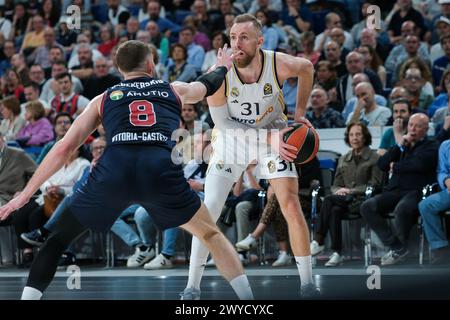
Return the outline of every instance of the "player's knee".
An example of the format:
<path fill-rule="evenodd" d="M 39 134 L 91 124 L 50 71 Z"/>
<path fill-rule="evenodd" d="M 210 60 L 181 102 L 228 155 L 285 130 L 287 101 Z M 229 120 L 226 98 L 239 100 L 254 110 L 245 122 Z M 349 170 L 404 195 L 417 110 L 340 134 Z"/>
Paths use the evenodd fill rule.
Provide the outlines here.
<path fill-rule="evenodd" d="M 206 242 L 214 241 L 219 237 L 221 237 L 221 234 L 219 230 L 215 228 L 211 228 L 209 229 L 201 235 L 202 240 L 203 240 Z"/>

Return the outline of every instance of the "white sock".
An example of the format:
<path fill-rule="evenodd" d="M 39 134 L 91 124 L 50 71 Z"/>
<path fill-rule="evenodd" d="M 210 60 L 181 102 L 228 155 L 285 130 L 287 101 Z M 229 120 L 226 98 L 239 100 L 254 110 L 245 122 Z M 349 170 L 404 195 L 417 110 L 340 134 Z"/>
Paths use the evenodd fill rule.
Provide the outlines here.
<path fill-rule="evenodd" d="M 207 175 L 205 182 L 205 199 L 204 203 L 208 210 L 210 215 L 215 223 L 219 218 L 223 207 L 234 181 L 217 175 Z M 191 253 L 190 257 L 189 274 L 187 288 L 191 288 L 200 289 L 200 284 L 209 252 L 206 246 L 196 237 L 192 237 Z"/>
<path fill-rule="evenodd" d="M 235 278 L 230 281 L 230 284 L 241 301 L 242 300 L 254 300 L 253 294 L 247 277 L 245 274 L 243 274 Z"/>
<path fill-rule="evenodd" d="M 312 264 L 311 255 L 307 256 L 295 256 L 296 263 L 300 277 L 301 285 L 306 285 L 312 283 L 313 283 L 312 270 Z"/>
<path fill-rule="evenodd" d="M 205 247 L 197 237 L 193 236 L 192 239 L 191 252 L 190 259 L 189 272 L 189 276 L 187 286 L 187 288 L 191 288 L 200 289 L 200 284 L 209 252 L 206 246 Z"/>
<path fill-rule="evenodd" d="M 42 296 L 42 292 L 34 288 L 26 286 L 23 290 L 21 300 L 40 300 Z"/>

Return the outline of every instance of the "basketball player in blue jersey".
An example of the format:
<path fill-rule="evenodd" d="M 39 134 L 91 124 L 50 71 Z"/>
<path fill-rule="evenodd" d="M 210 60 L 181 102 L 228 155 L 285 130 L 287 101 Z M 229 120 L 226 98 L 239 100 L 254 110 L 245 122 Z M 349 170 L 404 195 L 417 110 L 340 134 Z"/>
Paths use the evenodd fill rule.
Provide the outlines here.
<path fill-rule="evenodd" d="M 276 132 L 267 136 L 269 144 L 279 143 L 278 155 L 273 155 L 262 146 L 256 151 L 260 178 L 269 180 L 273 188 L 288 226 L 290 243 L 296 262 L 301 282 L 300 292 L 302 297 L 314 297 L 320 295 L 313 281 L 308 227 L 303 216 L 298 194 L 298 177 L 292 162 L 296 157 L 295 148 L 282 142 L 283 135 L 292 128 L 287 128 L 287 119 L 283 112 L 284 104 L 281 86 L 287 78 L 298 77 L 297 101 L 295 120 L 299 121 L 304 117 L 313 82 L 313 65 L 307 60 L 281 53 L 260 49 L 264 41 L 261 25 L 253 15 L 245 14 L 236 17 L 230 32 L 230 43 L 234 58 L 234 63 L 220 89 L 213 95 L 207 98 L 211 116 L 215 124 L 212 142 L 213 154 L 211 158 L 205 184 L 205 203 L 214 221 L 218 220 L 229 191 L 246 167 L 247 163 L 229 162 L 229 159 L 236 160 L 240 154 L 244 154 L 255 146 L 244 141 L 238 141 L 237 152 L 224 141 L 231 129 L 280 129 Z M 197 239 L 193 237 L 191 253 L 188 285 L 181 294 L 181 299 L 200 299 L 200 283 L 208 253 L 207 248 Z M 239 133 L 234 136 L 239 140 Z"/>
<path fill-rule="evenodd" d="M 0 219 L 4 220 L 14 211 L 26 204 L 42 183 L 63 166 L 67 159 L 86 139 L 101 121 L 106 131 L 107 147 L 85 184 L 74 193 L 66 211 L 62 214 L 54 231 L 44 244 L 32 265 L 27 283 L 22 294 L 22 299 L 40 299 L 55 274 L 58 260 L 65 248 L 79 235 L 89 228 L 100 231 L 109 230 L 120 213 L 131 204 L 138 203 L 154 214 L 153 219 L 161 229 L 180 226 L 203 241 L 215 258 L 219 269 L 241 299 L 253 299 L 251 288 L 235 250 L 215 225 L 203 204 L 184 178 L 182 167 L 171 162 L 171 154 L 175 141 L 170 141 L 172 132 L 178 128 L 182 103 L 195 103 L 214 92 L 219 88 L 232 61 L 232 55 L 219 49 L 218 58 L 219 68 L 202 76 L 190 84 L 179 82 L 171 84 L 151 77 L 155 69 L 150 47 L 140 41 L 127 41 L 119 46 L 116 57 L 119 70 L 125 80 L 93 99 L 82 114 L 78 117 L 64 138 L 57 143 L 45 158 L 30 181 L 20 194 L 0 209 Z"/>

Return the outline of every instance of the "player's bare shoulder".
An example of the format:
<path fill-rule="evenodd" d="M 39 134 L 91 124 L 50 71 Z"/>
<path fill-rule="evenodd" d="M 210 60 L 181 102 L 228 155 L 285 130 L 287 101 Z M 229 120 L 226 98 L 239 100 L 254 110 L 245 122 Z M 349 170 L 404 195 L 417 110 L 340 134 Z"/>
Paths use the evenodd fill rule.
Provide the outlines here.
<path fill-rule="evenodd" d="M 282 52 L 277 52 L 276 54 L 277 76 L 282 84 L 286 79 L 293 77 L 298 77 L 304 74 L 312 74 L 314 69 L 313 64 L 308 60 L 304 58 L 298 57 L 293 56 Z"/>

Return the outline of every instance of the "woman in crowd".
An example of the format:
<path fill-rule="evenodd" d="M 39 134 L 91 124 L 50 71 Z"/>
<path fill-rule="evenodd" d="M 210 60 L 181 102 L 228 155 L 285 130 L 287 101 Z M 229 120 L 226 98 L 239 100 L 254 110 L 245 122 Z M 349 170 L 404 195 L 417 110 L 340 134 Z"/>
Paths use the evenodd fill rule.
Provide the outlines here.
<path fill-rule="evenodd" d="M 17 136 L 17 139 L 20 144 L 24 146 L 41 146 L 52 140 L 54 137 L 53 127 L 49 121 L 45 116 L 45 110 L 42 104 L 38 101 L 33 101 L 26 104 L 25 120 L 28 120 L 27 124 L 20 130 Z"/>
<path fill-rule="evenodd" d="M 331 267 L 342 264 L 344 259 L 342 255 L 342 238 L 341 221 L 354 216 L 359 216 L 359 206 L 363 202 L 365 191 L 368 186 L 380 185 L 382 173 L 377 166 L 378 155 L 375 150 L 370 149 L 372 138 L 368 128 L 362 123 L 352 123 L 347 126 L 345 134 L 345 141 L 347 145 L 351 147 L 351 150 L 340 158 L 337 167 L 334 182 L 331 190 L 332 194 L 325 197 L 318 216 L 318 221 L 314 239 L 311 243 L 311 255 L 314 256 L 322 252 L 325 248 L 325 240 L 326 236 L 330 231 L 331 241 L 331 248 L 333 252 L 324 266 Z"/>
<path fill-rule="evenodd" d="M 20 115 L 21 110 L 19 100 L 14 96 L 9 96 L 0 101 L 0 111 L 3 118 L 0 124 L 0 132 L 3 137 L 8 141 L 15 140 L 19 132 L 25 124 L 27 122 Z"/>

